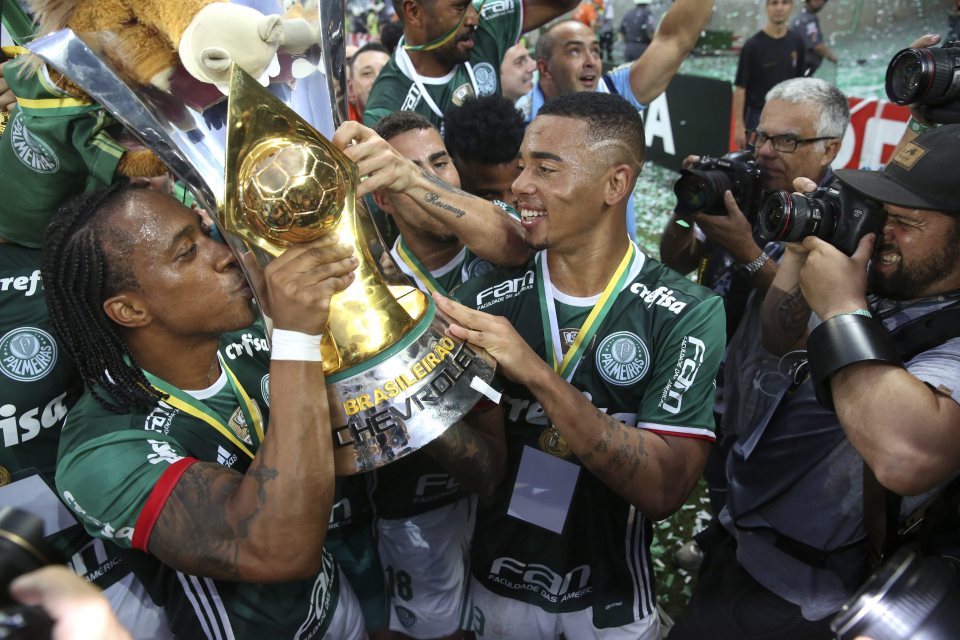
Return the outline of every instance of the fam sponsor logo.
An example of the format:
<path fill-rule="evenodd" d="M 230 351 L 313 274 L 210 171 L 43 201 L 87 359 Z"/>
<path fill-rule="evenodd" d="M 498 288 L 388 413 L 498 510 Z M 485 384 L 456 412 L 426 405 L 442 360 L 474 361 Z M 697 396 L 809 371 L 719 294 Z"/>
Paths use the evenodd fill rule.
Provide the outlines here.
<path fill-rule="evenodd" d="M 415 110 L 415 109 L 421 98 L 421 92 L 416 84 L 412 84 L 400 108 L 401 111 L 408 110 Z"/>
<path fill-rule="evenodd" d="M 180 411 L 162 401 L 161 400 L 146 418 L 144 424 L 144 429 L 161 433 L 168 434 L 172 425 L 173 420 Z"/>
<path fill-rule="evenodd" d="M 253 356 L 255 352 L 269 352 L 269 347 L 265 338 L 261 337 L 256 337 L 252 334 L 248 333 L 243 333 L 239 342 L 234 342 L 229 344 L 224 348 L 223 352 L 229 359 L 234 360 L 244 354 L 248 356 Z"/>
<path fill-rule="evenodd" d="M 675 314 L 679 314 L 688 304 L 677 300 L 674 296 L 674 290 L 661 286 L 656 289 L 651 291 L 642 283 L 635 282 L 629 287 L 632 293 L 636 294 L 646 302 L 648 307 L 656 305 L 666 308 Z"/>
<path fill-rule="evenodd" d="M 331 604 L 332 598 L 339 593 L 339 586 L 335 578 L 337 570 L 332 557 L 329 553 L 324 552 L 322 569 L 312 587 L 307 617 L 294 636 L 294 640 L 308 640 L 315 637 L 319 637 L 319 633 L 325 626 L 326 620 L 331 611 Z"/>
<path fill-rule="evenodd" d="M 98 531 L 99 537 L 114 539 L 124 538 L 132 541 L 134 533 L 134 527 L 122 527 L 118 528 L 107 522 L 103 522 L 92 516 L 79 504 L 70 491 L 62 491 L 63 502 L 80 517 L 85 521 L 95 527 Z"/>
<path fill-rule="evenodd" d="M 34 407 L 21 411 L 13 404 L 0 405 L 0 433 L 2 433 L 4 447 L 11 447 L 31 440 L 37 436 L 42 429 L 48 429 L 57 424 L 68 413 L 65 403 L 66 391 L 51 400 L 45 405 Z"/>
<path fill-rule="evenodd" d="M 603 339 L 596 350 L 595 357 L 596 366 L 603 379 L 612 384 L 622 386 L 634 384 L 643 378 L 649 370 L 650 359 L 649 350 L 643 341 L 637 335 L 624 331 L 611 334 Z"/>
<path fill-rule="evenodd" d="M 22 119 L 22 112 L 18 112 L 14 117 L 10 125 L 10 142 L 17 158 L 30 169 L 39 173 L 56 173 L 60 167 L 59 159 L 48 144 L 28 130 Z"/>
<path fill-rule="evenodd" d="M 661 396 L 659 407 L 673 414 L 679 413 L 684 393 L 692 386 L 703 362 L 706 346 L 704 342 L 693 336 L 685 336 L 681 344 L 679 357 L 672 378 L 665 387 Z"/>
<path fill-rule="evenodd" d="M 497 73 L 492 65 L 486 61 L 473 67 L 475 77 L 477 84 L 477 90 L 481 96 L 491 95 L 495 93 L 497 89 Z"/>
<path fill-rule="evenodd" d="M 481 16 L 483 20 L 488 20 L 503 14 L 516 11 L 515 7 L 516 0 L 487 0 L 483 5 L 481 12 Z"/>
<path fill-rule="evenodd" d="M 43 378 L 54 368 L 57 358 L 57 346 L 52 336 L 44 330 L 33 327 L 21 327 L 10 331 L 0 338 L 0 369 L 7 377 L 20 382 L 31 382 Z"/>
<path fill-rule="evenodd" d="M 535 271 L 529 270 L 520 277 L 504 281 L 481 291 L 476 296 L 476 308 L 483 309 L 492 305 L 517 296 L 519 294 L 532 288 L 535 282 Z"/>
<path fill-rule="evenodd" d="M 561 575 L 544 564 L 526 563 L 510 557 L 500 557 L 493 561 L 488 578 L 491 581 L 507 589 L 529 591 L 534 593 L 551 603 L 560 603 L 583 597 L 592 592 L 594 588 L 590 584 L 590 566 L 585 564 L 575 567 L 565 574 Z"/>
<path fill-rule="evenodd" d="M 11 276 L 0 278 L 0 293 L 11 291 L 24 292 L 24 297 L 31 297 L 43 289 L 42 284 L 41 271 L 37 268 L 28 276 L 24 275 L 18 276 Z"/>

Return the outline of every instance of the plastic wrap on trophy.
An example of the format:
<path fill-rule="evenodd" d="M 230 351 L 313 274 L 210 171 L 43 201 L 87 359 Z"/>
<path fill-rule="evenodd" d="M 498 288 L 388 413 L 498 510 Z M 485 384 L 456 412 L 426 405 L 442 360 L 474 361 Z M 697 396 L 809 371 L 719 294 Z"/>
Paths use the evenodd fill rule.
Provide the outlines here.
<path fill-rule="evenodd" d="M 436 438 L 469 411 L 481 396 L 471 385 L 475 377 L 488 383 L 494 375 L 486 355 L 445 334 L 447 324 L 437 313 L 433 301 L 413 286 L 393 263 L 356 191 L 359 181 L 355 165 L 314 127 L 341 123 L 345 107 L 343 89 L 343 7 L 339 0 L 324 0 L 303 14 L 317 20 L 314 31 L 320 35 L 313 58 L 309 49 L 297 59 L 309 61 L 315 71 L 307 74 L 300 63 L 297 77 L 265 88 L 237 67 L 231 73 L 230 99 L 202 112 L 187 106 L 190 101 L 150 87 L 138 86 L 123 78 L 96 47 L 110 39 L 80 37 L 66 30 L 33 42 L 29 47 L 94 98 L 169 166 L 207 210 L 216 213 L 218 226 L 243 267 L 259 301 L 264 299 L 259 271 L 289 245 L 309 241 L 335 229 L 342 241 L 351 243 L 361 262 L 353 285 L 333 297 L 329 323 L 321 347 L 327 381 L 337 474 L 349 474 L 374 469 L 415 451 Z M 308 118 L 297 114 L 291 107 L 306 109 Z"/>

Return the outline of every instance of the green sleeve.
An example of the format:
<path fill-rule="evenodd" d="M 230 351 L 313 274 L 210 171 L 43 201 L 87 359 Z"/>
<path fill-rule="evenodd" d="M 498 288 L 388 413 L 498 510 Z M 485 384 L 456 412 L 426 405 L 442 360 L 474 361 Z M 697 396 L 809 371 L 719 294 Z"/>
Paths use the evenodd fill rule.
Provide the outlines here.
<path fill-rule="evenodd" d="M 653 356 L 654 370 L 638 415 L 638 426 L 671 435 L 714 439 L 713 407 L 715 392 L 715 381 L 725 348 L 725 316 L 721 297 L 712 296 L 683 315 L 663 341 L 659 342 Z"/>
<path fill-rule="evenodd" d="M 187 455 L 174 439 L 160 432 L 140 429 L 119 429 L 61 451 L 57 467 L 56 482 L 58 492 L 66 505 L 75 513 L 90 535 L 110 540 L 123 548 L 131 548 L 134 529 L 141 511 L 164 472 Z M 129 418 L 117 418 L 118 423 L 127 424 Z M 71 414 L 68 418 L 68 423 L 75 419 Z"/>

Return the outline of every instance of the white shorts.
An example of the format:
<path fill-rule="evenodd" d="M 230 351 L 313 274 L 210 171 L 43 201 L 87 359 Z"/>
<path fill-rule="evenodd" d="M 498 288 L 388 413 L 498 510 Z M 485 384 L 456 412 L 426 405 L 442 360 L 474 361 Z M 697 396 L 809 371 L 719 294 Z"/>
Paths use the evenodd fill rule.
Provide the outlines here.
<path fill-rule="evenodd" d="M 471 611 L 466 629 L 474 631 L 478 639 L 514 640 L 556 640 L 562 637 L 579 640 L 660 640 L 660 623 L 657 615 L 651 615 L 627 625 L 612 628 L 598 629 L 593 626 L 591 608 L 569 613 L 550 613 L 535 605 L 497 595 L 488 590 L 475 579 L 471 579 L 470 593 Z"/>
<path fill-rule="evenodd" d="M 386 582 L 390 613 L 390 629 L 418 639 L 438 638 L 450 635 L 459 630 L 465 601 L 469 576 L 469 549 L 475 522 L 476 496 L 469 496 L 451 504 L 409 518 L 394 520 L 376 519 L 378 548 Z"/>
<path fill-rule="evenodd" d="M 367 636 L 363 617 L 359 601 L 342 570 L 337 566 L 336 570 L 339 574 L 339 598 L 330 623 L 324 636 L 324 640 L 367 640 Z"/>

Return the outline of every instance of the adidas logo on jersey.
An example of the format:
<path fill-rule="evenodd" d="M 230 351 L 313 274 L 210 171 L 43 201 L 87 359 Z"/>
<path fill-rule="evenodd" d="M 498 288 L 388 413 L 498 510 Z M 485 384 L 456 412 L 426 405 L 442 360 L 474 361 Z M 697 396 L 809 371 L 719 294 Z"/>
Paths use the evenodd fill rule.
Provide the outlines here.
<path fill-rule="evenodd" d="M 238 459 L 238 455 L 230 453 L 221 446 L 218 446 L 217 459 L 217 463 L 226 467 L 232 467 Z"/>

